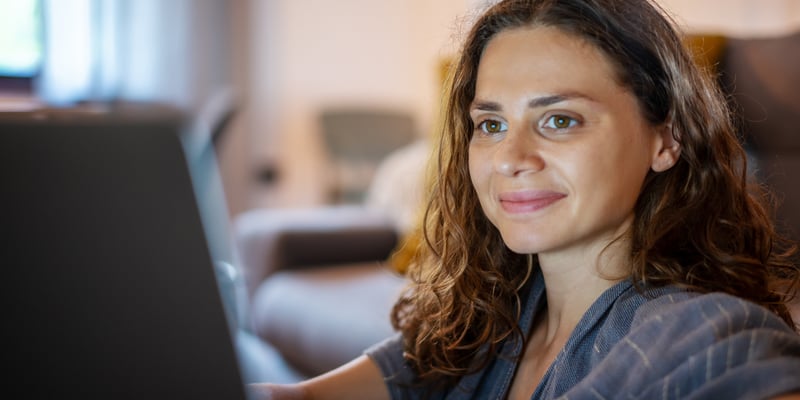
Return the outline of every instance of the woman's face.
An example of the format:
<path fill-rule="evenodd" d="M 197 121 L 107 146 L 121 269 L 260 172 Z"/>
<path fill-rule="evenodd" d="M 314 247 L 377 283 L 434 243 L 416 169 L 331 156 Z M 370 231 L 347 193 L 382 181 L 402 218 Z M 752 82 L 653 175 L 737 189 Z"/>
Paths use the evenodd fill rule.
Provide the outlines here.
<path fill-rule="evenodd" d="M 499 230 L 507 246 L 516 253 L 567 254 L 604 246 L 625 231 L 632 221 L 634 206 L 649 168 L 659 170 L 663 161 L 664 130 L 653 127 L 644 119 L 634 96 L 617 82 L 612 66 L 604 54 L 588 43 L 552 27 L 508 29 L 496 35 L 485 48 L 478 69 L 475 98 L 470 107 L 470 115 L 475 127 L 469 149 L 469 171 L 482 208 L 488 218 Z"/>

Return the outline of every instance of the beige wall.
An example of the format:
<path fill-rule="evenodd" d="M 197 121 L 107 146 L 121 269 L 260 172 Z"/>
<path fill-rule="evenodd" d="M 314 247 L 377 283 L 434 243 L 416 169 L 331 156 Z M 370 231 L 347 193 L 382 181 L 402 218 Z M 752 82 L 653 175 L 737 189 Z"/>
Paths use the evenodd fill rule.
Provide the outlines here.
<path fill-rule="evenodd" d="M 427 132 L 438 101 L 437 65 L 439 58 L 448 53 L 456 19 L 466 8 L 463 0 L 381 0 L 281 0 L 265 1 L 253 0 L 250 18 L 252 37 L 250 46 L 251 68 L 249 75 L 250 93 L 248 123 L 254 137 L 251 150 L 255 168 L 270 163 L 277 164 L 281 179 L 278 188 L 258 187 L 252 193 L 250 206 L 310 206 L 322 203 L 327 170 L 325 154 L 318 138 L 317 113 L 324 106 L 363 105 L 406 110 L 415 115 L 420 132 Z"/>
<path fill-rule="evenodd" d="M 323 186 L 327 178 L 324 152 L 317 137 L 316 114 L 321 107 L 332 105 L 374 105 L 408 110 L 415 115 L 421 132 L 427 132 L 437 109 L 438 99 L 437 64 L 442 57 L 451 54 L 460 33 L 470 19 L 471 9 L 483 4 L 484 0 L 239 0 L 236 4 L 234 29 L 241 38 L 236 80 L 246 98 L 246 108 L 237 123 L 236 137 L 231 138 L 222 163 L 233 213 L 252 207 L 301 207 L 317 205 L 323 201 Z M 719 32 L 735 36 L 747 36 L 781 33 L 800 27 L 800 0 L 659 0 L 688 31 Z M 253 177 L 256 170 L 267 164 L 276 164 L 282 182 L 274 188 L 255 184 Z"/>

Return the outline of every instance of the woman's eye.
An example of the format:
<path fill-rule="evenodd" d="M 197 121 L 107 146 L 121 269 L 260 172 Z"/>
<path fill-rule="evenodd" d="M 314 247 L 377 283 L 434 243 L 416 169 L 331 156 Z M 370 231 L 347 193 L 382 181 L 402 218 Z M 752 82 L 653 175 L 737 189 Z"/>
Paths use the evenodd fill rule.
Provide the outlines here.
<path fill-rule="evenodd" d="M 543 127 L 553 129 L 565 129 L 570 128 L 575 126 L 578 122 L 577 120 L 571 117 L 563 115 L 555 115 L 548 117 L 543 126 Z"/>
<path fill-rule="evenodd" d="M 479 123 L 477 127 L 479 129 L 485 133 L 490 134 L 494 134 L 503 132 L 507 130 L 507 126 L 503 123 L 499 121 L 495 120 L 486 120 Z"/>

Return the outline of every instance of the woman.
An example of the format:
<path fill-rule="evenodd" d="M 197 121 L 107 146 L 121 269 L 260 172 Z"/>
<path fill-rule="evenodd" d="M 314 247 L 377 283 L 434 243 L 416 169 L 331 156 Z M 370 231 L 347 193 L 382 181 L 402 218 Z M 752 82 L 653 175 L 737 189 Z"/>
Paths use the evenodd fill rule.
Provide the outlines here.
<path fill-rule="evenodd" d="M 787 304 L 798 285 L 798 271 L 780 250 L 782 244 L 747 177 L 744 153 L 736 139 L 725 102 L 710 79 L 695 66 L 663 12 L 646 0 L 508 0 L 491 7 L 477 22 L 468 37 L 455 69 L 425 225 L 425 243 L 409 275 L 413 284 L 395 307 L 392 318 L 401 335 L 369 350 L 366 355 L 333 372 L 293 387 L 255 386 L 277 398 L 511 398 L 772 398 L 800 393 L 800 345 Z"/>

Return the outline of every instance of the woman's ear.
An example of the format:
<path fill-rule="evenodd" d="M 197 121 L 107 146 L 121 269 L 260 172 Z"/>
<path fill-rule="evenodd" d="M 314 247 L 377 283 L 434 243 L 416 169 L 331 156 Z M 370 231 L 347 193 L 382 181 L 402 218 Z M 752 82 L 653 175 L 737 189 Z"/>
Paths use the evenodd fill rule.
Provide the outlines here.
<path fill-rule="evenodd" d="M 667 123 L 658 128 L 656 133 L 658 137 L 656 141 L 656 147 L 651 167 L 652 170 L 656 172 L 662 172 L 667 170 L 673 166 L 677 161 L 680 155 L 681 149 L 680 143 L 675 136 L 672 125 L 672 124 Z"/>

